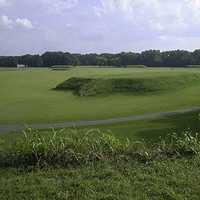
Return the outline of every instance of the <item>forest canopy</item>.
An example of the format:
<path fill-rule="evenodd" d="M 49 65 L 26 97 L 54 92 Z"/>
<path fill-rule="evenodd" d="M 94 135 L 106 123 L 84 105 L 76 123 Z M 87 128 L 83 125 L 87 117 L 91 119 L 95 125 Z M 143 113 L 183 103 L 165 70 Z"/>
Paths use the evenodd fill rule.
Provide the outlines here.
<path fill-rule="evenodd" d="M 94 53 L 86 54 L 74 54 L 67 52 L 46 52 L 41 55 L 30 55 L 30 54 L 19 56 L 0 56 L 0 67 L 15 67 L 19 64 L 24 65 L 28 67 L 50 67 L 56 65 L 84 66 L 113 66 L 124 67 L 138 65 L 143 65 L 149 67 L 200 67 L 200 48 L 192 52 L 184 50 L 180 50 L 166 51 L 162 52 L 159 50 L 150 50 L 144 51 L 140 53 L 128 52 L 124 52 L 116 54 L 107 53 L 99 54 Z"/>

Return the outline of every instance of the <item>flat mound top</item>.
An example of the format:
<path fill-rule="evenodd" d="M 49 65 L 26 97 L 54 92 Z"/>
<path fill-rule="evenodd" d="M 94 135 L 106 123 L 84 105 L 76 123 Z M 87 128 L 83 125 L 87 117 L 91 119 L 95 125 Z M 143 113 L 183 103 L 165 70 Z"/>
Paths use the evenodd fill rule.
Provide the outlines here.
<path fill-rule="evenodd" d="M 143 77 L 133 78 L 129 78 L 121 76 L 115 76 L 110 79 L 108 75 L 104 78 L 97 78 L 73 77 L 57 85 L 55 89 L 62 90 L 70 90 L 74 92 L 74 94 L 81 96 L 87 96 L 108 95 L 114 93 L 125 93 L 138 94 L 152 92 L 157 92 L 166 91 L 172 89 L 177 89 L 191 85 L 195 83 L 200 80 L 200 75 L 195 73 L 191 74 L 188 74 L 168 76 Z"/>

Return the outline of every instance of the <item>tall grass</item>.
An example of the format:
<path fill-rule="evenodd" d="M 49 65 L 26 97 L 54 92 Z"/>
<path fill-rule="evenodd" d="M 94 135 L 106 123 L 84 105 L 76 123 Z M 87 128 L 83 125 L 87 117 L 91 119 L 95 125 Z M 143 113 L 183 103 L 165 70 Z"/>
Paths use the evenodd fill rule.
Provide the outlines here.
<path fill-rule="evenodd" d="M 131 142 L 127 139 L 124 143 L 115 137 L 107 133 L 103 133 L 98 130 L 80 131 L 73 129 L 71 131 L 63 129 L 59 131 L 53 130 L 49 132 L 49 134 L 45 135 L 36 130 L 29 129 L 24 132 L 23 137 L 16 141 L 15 143 L 0 149 L 0 166 L 23 167 L 31 166 L 42 167 L 49 166 L 58 167 L 77 166 L 75 165 L 88 164 L 89 162 L 106 161 L 110 161 L 114 162 L 134 160 L 138 162 L 143 162 L 147 163 L 158 159 L 175 158 L 185 156 L 198 156 L 200 152 L 200 141 L 198 135 L 192 136 L 189 132 L 185 132 L 181 138 L 177 137 L 176 134 L 172 134 L 168 139 L 162 140 L 155 144 L 148 144 L 142 141 L 136 142 Z"/>

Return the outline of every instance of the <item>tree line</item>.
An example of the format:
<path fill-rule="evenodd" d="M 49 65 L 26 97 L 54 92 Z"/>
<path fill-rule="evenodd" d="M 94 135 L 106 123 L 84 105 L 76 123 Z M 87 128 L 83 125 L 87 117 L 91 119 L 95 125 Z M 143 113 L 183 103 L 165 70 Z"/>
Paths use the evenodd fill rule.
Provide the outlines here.
<path fill-rule="evenodd" d="M 140 53 L 128 52 L 124 52 L 116 54 L 107 53 L 99 54 L 92 53 L 88 54 L 73 54 L 66 52 L 47 52 L 41 55 L 31 55 L 29 54 L 21 56 L 0 56 L 0 67 L 15 67 L 19 64 L 25 65 L 28 67 L 49 67 L 57 65 L 83 66 L 89 66 L 87 65 L 96 66 L 116 66 L 123 67 L 131 65 L 144 65 L 150 67 L 188 67 L 191 65 L 200 65 L 200 48 L 192 52 L 183 50 L 179 50 L 167 51 L 162 52 L 159 50 L 152 50 L 144 51 Z"/>

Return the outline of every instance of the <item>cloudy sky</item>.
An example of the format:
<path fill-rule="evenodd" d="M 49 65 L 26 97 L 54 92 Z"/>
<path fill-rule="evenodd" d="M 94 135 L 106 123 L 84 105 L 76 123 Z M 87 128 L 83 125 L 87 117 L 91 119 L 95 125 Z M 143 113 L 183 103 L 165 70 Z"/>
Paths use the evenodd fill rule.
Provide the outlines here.
<path fill-rule="evenodd" d="M 92 52 L 110 52 L 133 51 L 141 51 L 147 49 L 158 49 L 162 50 L 175 49 L 185 49 L 192 50 L 200 47 L 200 0 L 0 0 L 0 55 L 16 55 L 28 53 L 41 53 L 45 51 L 57 51 L 57 50 L 81 53 Z"/>

